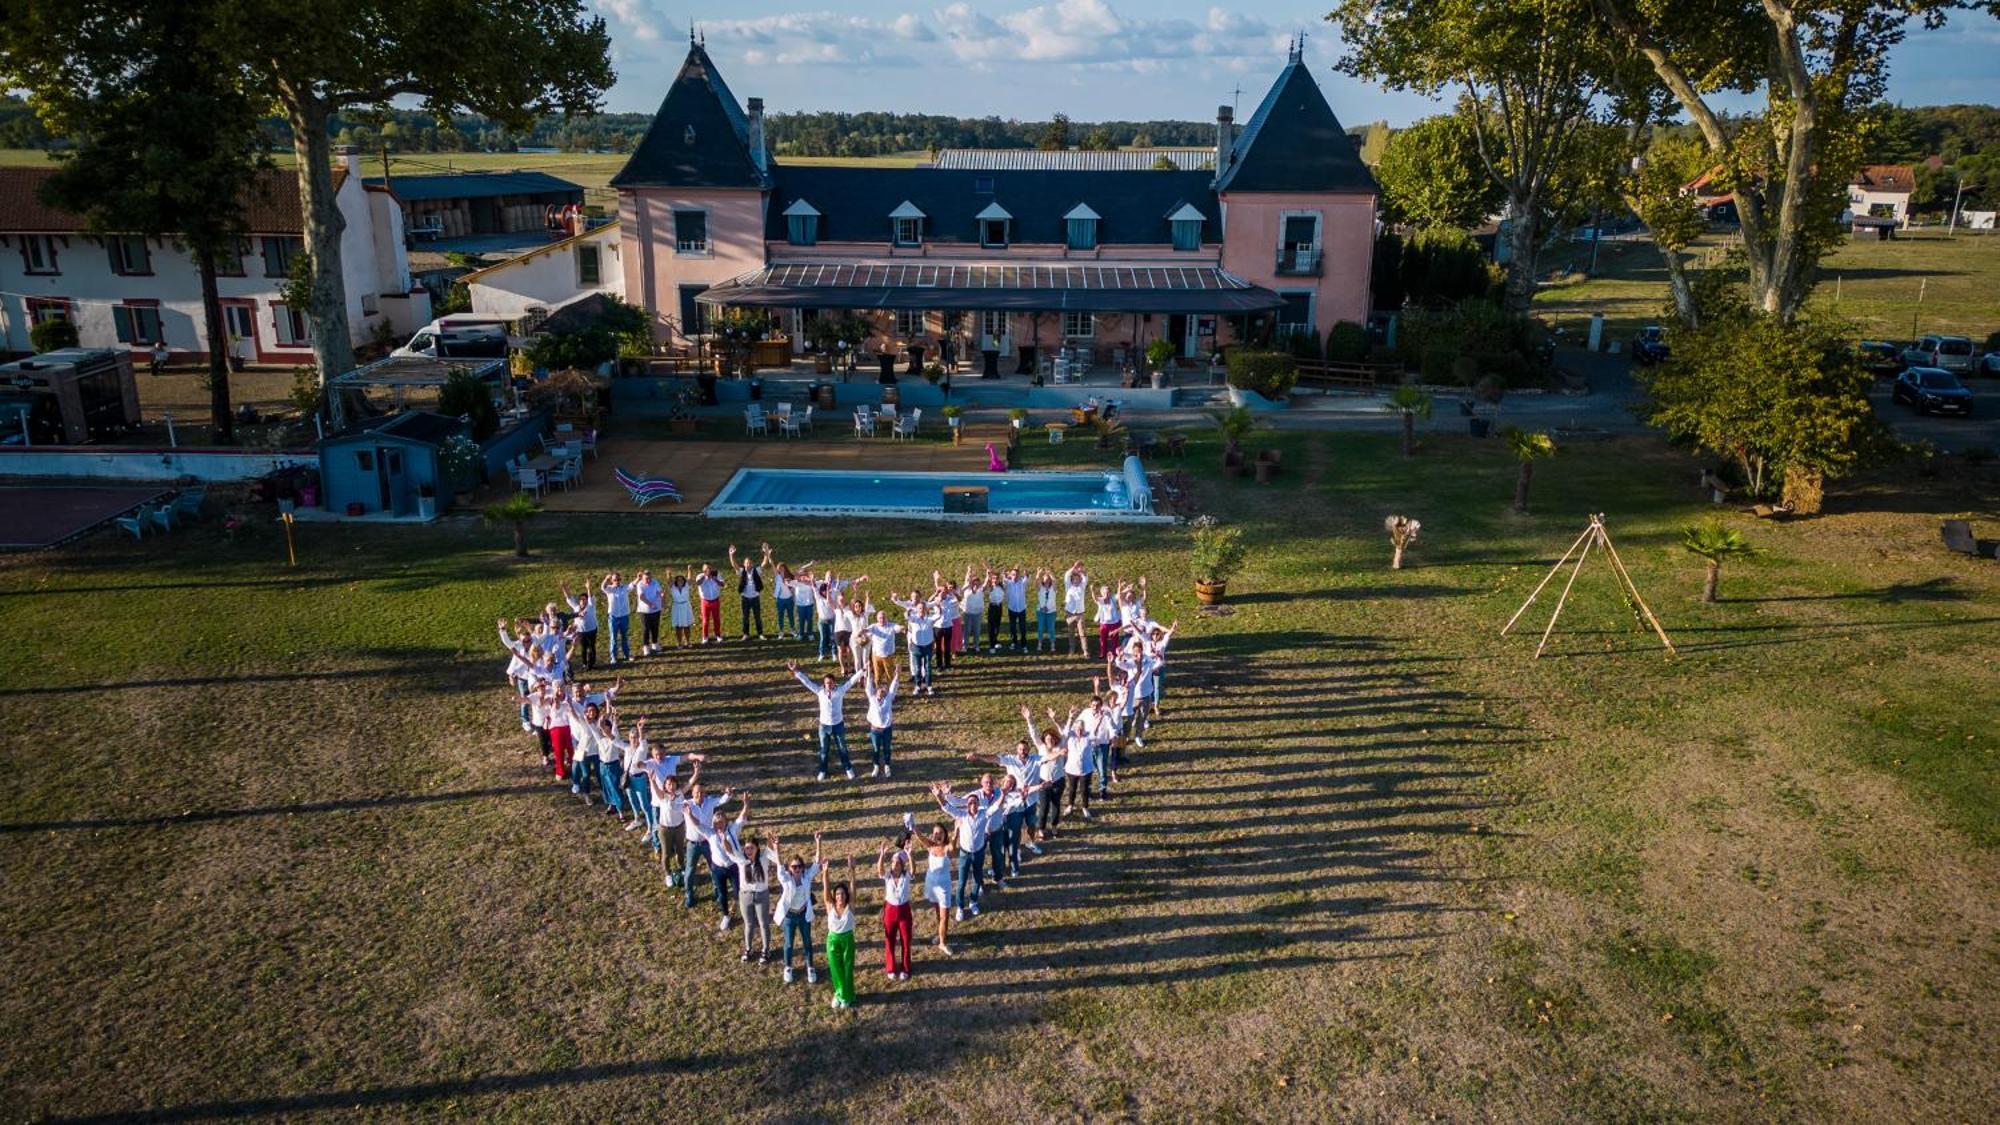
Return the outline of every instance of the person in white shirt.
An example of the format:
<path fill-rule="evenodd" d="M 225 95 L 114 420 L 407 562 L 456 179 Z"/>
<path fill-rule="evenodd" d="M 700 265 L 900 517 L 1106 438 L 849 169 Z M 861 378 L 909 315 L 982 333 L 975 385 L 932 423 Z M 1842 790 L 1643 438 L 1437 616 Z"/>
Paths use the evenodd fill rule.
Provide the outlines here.
<path fill-rule="evenodd" d="M 806 567 L 801 567 L 792 584 L 792 599 L 794 607 L 795 630 L 793 634 L 796 640 L 817 639 L 817 622 L 814 611 L 815 603 L 815 585 L 809 563 Z"/>
<path fill-rule="evenodd" d="M 972 568 L 968 567 L 960 592 L 961 619 L 962 629 L 960 651 L 968 655 L 976 655 L 980 647 L 987 602 L 986 590 L 983 577 L 975 576 Z"/>
<path fill-rule="evenodd" d="M 720 604 L 722 585 L 712 565 L 705 562 L 694 583 L 700 602 L 700 631 L 702 644 L 718 643 L 722 642 L 722 622 Z"/>
<path fill-rule="evenodd" d="M 775 614 L 775 630 L 781 639 L 802 639 L 811 603 L 810 582 L 801 578 L 814 563 L 809 561 L 796 571 L 785 563 L 774 563 L 772 586 Z"/>
<path fill-rule="evenodd" d="M 1009 567 L 1004 572 L 1002 580 L 1009 633 L 1010 651 L 1022 651 L 1027 648 L 1026 617 L 1028 606 L 1028 578 L 1018 567 Z"/>
<path fill-rule="evenodd" d="M 577 626 L 576 636 L 580 655 L 587 670 L 595 670 L 597 658 L 597 642 L 599 627 L 594 598 L 591 594 L 586 578 L 580 595 L 572 594 L 565 584 L 559 587 L 563 602 L 568 606 Z"/>
<path fill-rule="evenodd" d="M 783 979 L 787 985 L 794 981 L 792 958 L 795 940 L 803 955 L 807 984 L 816 983 L 812 944 L 813 897 L 812 892 L 813 882 L 823 866 L 822 835 L 816 830 L 813 835 L 815 849 L 812 863 L 807 866 L 802 855 L 795 852 L 777 873 L 781 893 L 772 911 L 781 924 Z M 769 848 L 773 855 L 781 854 L 778 838 L 772 835 Z"/>
<path fill-rule="evenodd" d="M 650 572 L 642 569 L 636 573 L 632 588 L 632 595 L 641 620 L 642 636 L 642 653 L 650 655 L 662 651 L 660 640 L 660 620 L 663 608 L 663 588 Z"/>
<path fill-rule="evenodd" d="M 1091 775 L 1095 767 L 1093 742 L 1096 719 L 1074 711 L 1064 725 L 1065 781 L 1064 786 L 1068 802 L 1062 811 L 1063 816 L 1078 812 L 1086 820 L 1091 819 L 1089 804 Z M 1092 701 L 1101 707 L 1101 700 Z"/>
<path fill-rule="evenodd" d="M 934 694 L 933 679 L 937 661 L 938 641 L 942 623 L 937 611 L 922 600 L 920 592 L 912 590 L 910 600 L 894 602 L 906 612 L 905 630 L 910 640 L 910 663 L 913 679 L 913 689 L 918 694 Z"/>
<path fill-rule="evenodd" d="M 1054 573 L 1043 567 L 1037 573 L 1034 586 L 1036 619 L 1036 651 L 1052 653 L 1055 649 L 1057 611 L 1060 604 L 1060 594 Z"/>
<path fill-rule="evenodd" d="M 873 679 L 879 682 L 888 682 L 895 674 L 896 637 L 905 630 L 903 625 L 887 622 L 886 613 L 878 611 L 873 616 L 873 621 L 863 626 L 869 653 L 868 668 Z"/>
<path fill-rule="evenodd" d="M 1108 586 L 1099 585 L 1094 601 L 1095 609 L 1093 621 L 1097 628 L 1098 640 L 1098 660 L 1107 662 L 1116 646 L 1116 640 L 1119 629 L 1119 604 Z"/>
<path fill-rule="evenodd" d="M 1007 597 L 1005 586 L 1001 576 L 989 568 L 986 575 L 986 616 L 985 627 L 989 652 L 998 652 L 1001 645 L 1001 625 L 1003 612 Z"/>
<path fill-rule="evenodd" d="M 617 572 L 610 572 L 599 585 L 606 602 L 610 639 L 608 656 L 609 662 L 615 664 L 621 660 L 631 661 L 629 642 L 630 587 Z"/>
<path fill-rule="evenodd" d="M 851 1006 L 855 999 L 853 969 L 855 952 L 853 900 L 853 858 L 851 854 L 847 859 L 847 880 L 838 884 L 830 883 L 829 865 L 822 865 L 820 874 L 823 901 L 827 915 L 827 933 L 825 953 L 833 995 L 830 1003 L 834 1009 L 844 1009 Z"/>
<path fill-rule="evenodd" d="M 1085 631 L 1085 617 L 1090 588 L 1088 576 L 1081 561 L 1076 561 L 1063 577 L 1063 611 L 1066 616 L 1066 626 L 1072 633 L 1072 653 L 1088 658 L 1089 652 Z"/>
<path fill-rule="evenodd" d="M 934 782 L 931 791 L 939 806 L 955 823 L 958 850 L 957 897 L 954 918 L 963 922 L 968 910 L 974 917 L 980 913 L 979 903 L 984 882 L 981 869 L 993 820 L 994 808 L 982 805 L 979 794 L 975 792 L 960 798 L 951 795 L 948 782 Z"/>
<path fill-rule="evenodd" d="M 910 904 L 912 863 L 908 851 L 899 847 L 892 852 L 886 841 L 878 850 L 876 873 L 883 883 L 884 895 L 883 919 L 885 942 L 885 974 L 892 980 L 908 980 L 910 968 L 910 950 L 913 927 L 913 917 Z"/>
<path fill-rule="evenodd" d="M 938 620 L 933 659 L 935 670 L 946 671 L 950 669 L 957 653 L 962 651 L 963 629 L 960 595 L 954 583 L 944 580 L 934 570 L 935 609 Z"/>
<path fill-rule="evenodd" d="M 864 679 L 864 694 L 866 698 L 872 768 L 870 777 L 891 777 L 893 730 L 893 705 L 900 677 L 893 672 L 887 684 L 879 687 L 872 675 Z"/>
<path fill-rule="evenodd" d="M 926 900 L 935 908 L 936 926 L 933 944 L 943 955 L 952 956 L 948 943 L 948 934 L 953 893 L 952 874 L 955 862 L 956 842 L 954 833 L 940 821 L 922 841 L 926 850 L 927 864 L 923 893 Z M 915 834 L 914 818 L 906 813 L 904 821 L 907 834 Z"/>
<path fill-rule="evenodd" d="M 741 962 L 751 962 L 751 937 L 754 932 L 758 936 L 759 950 L 756 960 L 759 965 L 769 963 L 771 914 L 770 888 L 777 871 L 773 857 L 775 849 L 766 849 L 753 835 L 745 839 L 739 845 L 723 833 L 715 837 L 728 859 L 735 867 L 739 898 L 739 910 L 744 922 Z"/>
<path fill-rule="evenodd" d="M 698 767 L 689 779 L 681 805 L 686 848 L 681 878 L 684 886 L 683 907 L 692 908 L 696 902 L 694 877 L 697 862 L 709 860 L 708 836 L 719 829 L 714 820 L 716 810 L 736 795 L 727 788 L 719 794 L 707 795 L 701 780 L 701 772 Z M 726 919 L 727 912 L 727 875 L 710 864 L 712 880 L 717 891 L 718 906 Z"/>
<path fill-rule="evenodd" d="M 796 661 L 787 661 L 787 668 L 816 699 L 818 708 L 818 780 L 825 781 L 828 770 L 830 749 L 836 751 L 847 780 L 854 780 L 854 774 L 845 738 L 844 701 L 846 694 L 864 679 L 864 673 L 858 670 L 843 684 L 838 683 L 832 675 L 825 676 L 817 685 L 799 670 Z"/>
<path fill-rule="evenodd" d="M 772 551 L 769 542 L 761 543 L 761 560 L 753 562 L 747 555 L 739 561 L 735 545 L 728 547 L 728 559 L 735 574 L 741 609 L 742 641 L 750 638 L 754 620 L 756 637 L 761 640 L 767 639 L 762 612 L 762 595 L 766 582 L 764 573 L 772 564 Z"/>

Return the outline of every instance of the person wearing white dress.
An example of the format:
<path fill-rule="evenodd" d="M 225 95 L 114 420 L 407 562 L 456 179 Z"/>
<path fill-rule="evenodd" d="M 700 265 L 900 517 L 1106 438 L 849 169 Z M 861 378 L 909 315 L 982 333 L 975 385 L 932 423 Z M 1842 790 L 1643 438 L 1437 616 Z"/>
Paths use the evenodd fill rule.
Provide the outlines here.
<path fill-rule="evenodd" d="M 691 635 L 694 619 L 690 581 L 691 574 L 678 574 L 673 577 L 668 593 L 670 608 L 670 624 L 673 631 L 675 647 L 688 647 L 692 645 Z"/>

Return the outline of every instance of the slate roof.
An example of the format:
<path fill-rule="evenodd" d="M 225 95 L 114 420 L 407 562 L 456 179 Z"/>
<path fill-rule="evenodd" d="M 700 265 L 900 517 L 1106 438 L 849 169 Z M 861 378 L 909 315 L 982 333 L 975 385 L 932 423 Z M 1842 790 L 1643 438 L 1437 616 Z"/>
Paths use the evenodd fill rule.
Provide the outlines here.
<path fill-rule="evenodd" d="M 748 119 L 701 44 L 693 44 L 649 128 L 625 166 L 609 181 L 612 188 L 649 186 L 751 188 L 767 187 L 768 177 L 758 169 L 750 154 Z"/>
<path fill-rule="evenodd" d="M 1296 57 L 1292 58 L 1236 139 L 1230 166 L 1215 183 L 1217 191 L 1328 192 L 1377 192 L 1376 183 L 1359 157 L 1358 151 L 1303 63 Z"/>
<path fill-rule="evenodd" d="M 1215 152 L 1212 147 L 1157 147 L 1142 149 L 1108 150 L 1063 150 L 947 148 L 940 151 L 932 166 L 947 169 L 1014 170 L 1151 170 L 1158 157 L 1165 156 L 1183 170 L 1213 170 Z"/>
<path fill-rule="evenodd" d="M 404 202 L 554 193 L 573 196 L 580 203 L 584 190 L 582 186 L 541 171 L 513 170 L 393 176 L 387 185 L 394 195 Z M 385 183 L 381 177 L 369 177 L 364 182 L 371 187 L 381 187 Z"/>
<path fill-rule="evenodd" d="M 39 189 L 54 173 L 54 167 L 0 167 L 0 231 L 19 233 L 73 233 L 85 230 L 83 217 L 48 206 L 39 199 Z M 295 175 L 288 170 L 268 169 L 259 175 L 259 189 L 244 200 L 246 230 L 252 234 L 303 234 L 303 221 Z M 333 173 L 334 189 L 338 191 L 345 177 L 344 169 L 336 168 Z"/>
<path fill-rule="evenodd" d="M 977 214 L 996 201 L 1012 216 L 1011 239 L 1017 243 L 1061 243 L 1067 238 L 1065 215 L 1082 202 L 1101 215 L 1097 232 L 1102 245 L 1171 245 L 1171 228 L 1165 216 L 1187 203 L 1205 216 L 1204 238 L 1212 241 L 1220 231 L 1217 201 L 1207 172 L 983 170 L 778 165 L 767 223 L 767 239 L 782 242 L 789 236 L 783 210 L 803 198 L 821 213 L 818 241 L 885 242 L 890 236 L 889 212 L 905 199 L 925 213 L 924 237 L 927 242 L 978 245 Z"/>

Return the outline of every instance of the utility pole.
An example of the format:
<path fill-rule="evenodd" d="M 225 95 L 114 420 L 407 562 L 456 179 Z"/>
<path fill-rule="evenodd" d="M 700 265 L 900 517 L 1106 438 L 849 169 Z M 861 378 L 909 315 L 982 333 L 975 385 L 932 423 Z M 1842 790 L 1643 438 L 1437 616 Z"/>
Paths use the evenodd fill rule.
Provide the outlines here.
<path fill-rule="evenodd" d="M 1957 185 L 1947 233 L 1949 238 L 1955 235 L 1956 220 L 1959 216 L 1964 188 L 1964 175 L 1956 175 Z"/>
<path fill-rule="evenodd" d="M 1912 330 L 1911 337 L 1913 341 L 1917 338 L 1918 321 L 1927 286 L 1927 277 L 1920 278 L 1920 287 L 1916 305 L 1912 315 Z"/>

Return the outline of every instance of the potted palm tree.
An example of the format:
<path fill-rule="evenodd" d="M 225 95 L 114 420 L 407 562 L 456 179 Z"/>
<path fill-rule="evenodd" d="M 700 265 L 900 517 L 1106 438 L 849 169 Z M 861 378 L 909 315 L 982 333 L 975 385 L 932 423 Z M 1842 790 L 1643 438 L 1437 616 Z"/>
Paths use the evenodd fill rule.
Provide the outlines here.
<path fill-rule="evenodd" d="M 1514 494 L 1513 511 L 1524 514 L 1528 512 L 1528 500 L 1534 461 L 1556 455 L 1557 446 L 1546 432 L 1530 431 L 1510 426 L 1503 433 L 1509 450 L 1519 463 L 1519 471 Z"/>
<path fill-rule="evenodd" d="M 1708 603 L 1717 603 L 1720 571 L 1724 561 L 1733 558 L 1749 558 L 1761 553 L 1761 549 L 1750 544 L 1738 530 L 1726 527 L 1715 520 L 1702 525 L 1685 527 L 1681 546 L 1689 553 L 1703 559 L 1707 565 L 1701 601 Z"/>
<path fill-rule="evenodd" d="M 1243 464 L 1241 445 L 1244 438 L 1255 428 L 1255 417 L 1247 407 L 1239 406 L 1214 416 L 1224 439 L 1223 461 L 1225 468 L 1234 475 L 1241 475 Z"/>
<path fill-rule="evenodd" d="M 1174 346 L 1165 339 L 1155 339 L 1146 346 L 1145 358 L 1151 373 L 1151 384 L 1154 389 L 1163 389 L 1165 385 L 1167 364 L 1172 360 L 1174 353 Z"/>
<path fill-rule="evenodd" d="M 1391 515 L 1385 519 L 1385 530 L 1389 536 L 1392 548 L 1391 569 L 1401 569 L 1406 548 L 1417 539 L 1421 526 L 1419 520 L 1401 515 Z"/>
<path fill-rule="evenodd" d="M 1226 597 L 1228 580 L 1241 570 L 1247 559 L 1247 547 L 1242 543 L 1242 529 L 1222 525 L 1212 516 L 1201 516 L 1190 525 L 1190 542 L 1189 559 L 1194 578 L 1198 602 L 1203 605 L 1221 604 Z"/>
<path fill-rule="evenodd" d="M 944 406 L 940 411 L 950 429 L 953 445 L 960 445 L 962 441 L 962 434 L 961 427 L 963 407 L 955 404 Z"/>
<path fill-rule="evenodd" d="M 1024 427 L 1029 412 L 1024 408 L 1016 407 L 1008 410 L 1008 416 L 1017 436 L 1020 430 Z"/>
<path fill-rule="evenodd" d="M 1415 447 L 1414 430 L 1415 420 L 1419 417 L 1429 418 L 1433 402 L 1429 395 L 1412 385 L 1405 384 L 1397 387 L 1384 403 L 1384 409 L 1401 414 L 1402 426 L 1402 454 L 1406 457 L 1413 456 Z"/>
<path fill-rule="evenodd" d="M 486 524 L 493 525 L 507 524 L 511 526 L 514 544 L 514 555 L 518 558 L 529 558 L 525 534 L 527 522 L 543 510 L 528 493 L 516 492 L 505 500 L 488 506 L 482 511 Z"/>

